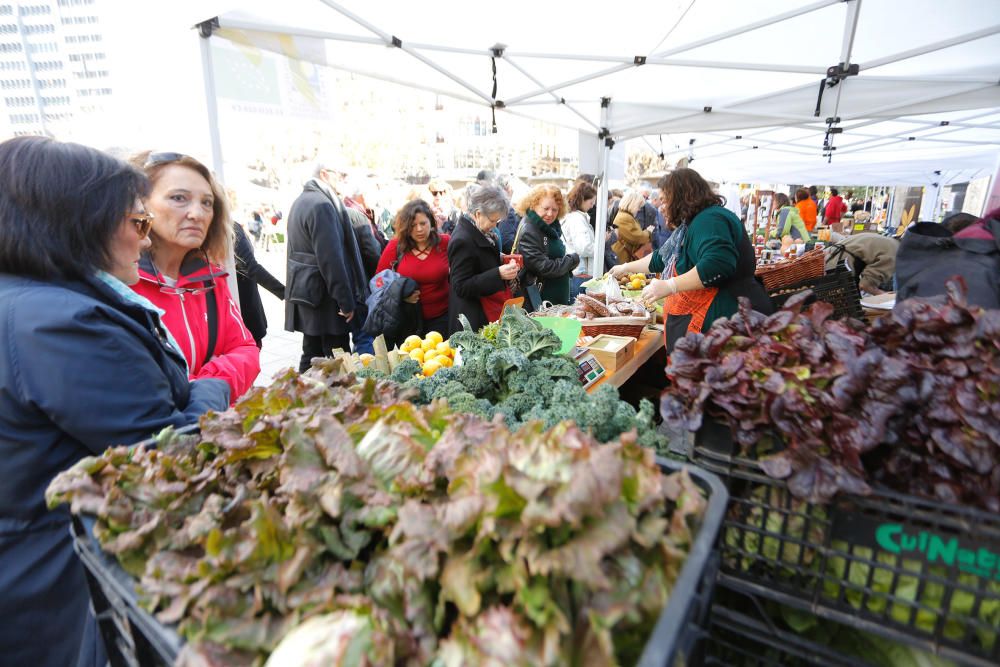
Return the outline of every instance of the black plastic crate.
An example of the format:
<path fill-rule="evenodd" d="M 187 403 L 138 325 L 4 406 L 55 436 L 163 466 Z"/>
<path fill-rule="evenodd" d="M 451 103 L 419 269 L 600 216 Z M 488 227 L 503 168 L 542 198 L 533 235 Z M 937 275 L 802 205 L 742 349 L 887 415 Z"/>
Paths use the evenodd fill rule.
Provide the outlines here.
<path fill-rule="evenodd" d="M 718 568 L 718 559 L 714 549 L 728 501 L 728 493 L 719 478 L 713 474 L 678 461 L 657 457 L 657 463 L 666 474 L 686 468 L 692 479 L 706 494 L 707 504 L 700 528 L 672 591 L 667 605 L 661 613 L 638 663 L 639 667 L 691 666 L 700 664 L 702 644 L 706 631 Z M 114 558 L 104 553 L 81 518 L 74 517 L 72 529 L 75 549 L 84 564 L 94 606 L 112 667 L 173 665 L 183 643 L 173 627 L 165 626 L 138 605 L 134 579 L 122 569 Z M 183 433 L 191 434 L 196 431 L 184 428 Z"/>
<path fill-rule="evenodd" d="M 734 447 L 727 426 L 708 422 L 696 438 L 689 456 L 695 463 L 720 475 L 730 490 L 730 503 L 720 537 L 720 584 L 759 596 L 892 640 L 903 642 L 965 665 L 982 667 L 1000 665 L 1000 517 L 979 510 L 877 489 L 869 496 L 840 495 L 828 504 L 814 504 L 794 499 L 783 482 L 768 477 L 753 460 L 729 455 Z"/>
<path fill-rule="evenodd" d="M 816 627 L 809 631 L 796 631 L 784 622 L 780 605 L 751 595 L 741 594 L 719 586 L 710 619 L 710 639 L 706 642 L 705 667 L 876 667 L 878 663 L 868 663 L 864 637 L 844 626 L 813 618 Z"/>
<path fill-rule="evenodd" d="M 810 290 L 814 293 L 807 301 L 807 305 L 819 300 L 829 303 L 834 307 L 833 318 L 838 319 L 846 317 L 862 318 L 864 314 L 860 301 L 860 294 L 853 275 L 842 263 L 835 270 L 828 272 L 823 276 L 809 279 L 773 291 L 769 293 L 775 307 L 779 308 L 792 296 L 806 290 Z"/>
<path fill-rule="evenodd" d="M 71 526 L 75 551 L 83 564 L 94 611 L 111 667 L 168 667 L 174 664 L 183 642 L 173 629 L 164 625 L 138 605 L 134 579 L 124 571 L 113 557 L 103 552 L 91 535 L 91 520 L 74 516 Z"/>

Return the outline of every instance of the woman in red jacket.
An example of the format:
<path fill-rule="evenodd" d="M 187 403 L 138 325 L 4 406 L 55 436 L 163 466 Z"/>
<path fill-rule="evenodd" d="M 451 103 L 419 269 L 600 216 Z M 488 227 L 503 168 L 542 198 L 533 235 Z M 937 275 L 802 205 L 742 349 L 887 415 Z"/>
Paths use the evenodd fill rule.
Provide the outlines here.
<path fill-rule="evenodd" d="M 197 160 L 183 154 L 147 152 L 135 156 L 132 162 L 146 173 L 151 183 L 151 191 L 145 205 L 153 220 L 151 235 L 152 245 L 139 261 L 140 281 L 132 288 L 164 311 L 162 321 L 183 350 L 191 379 L 218 378 L 229 383 L 233 403 L 250 388 L 260 371 L 259 351 L 252 336 L 243 323 L 240 311 L 229 290 L 223 266 L 232 249 L 232 233 L 224 194 L 207 168 Z"/>
<path fill-rule="evenodd" d="M 397 214 L 394 225 L 395 237 L 389 241 L 380 259 L 377 270 L 393 269 L 400 274 L 414 280 L 420 288 L 406 299 L 412 303 L 420 302 L 423 323 L 415 328 L 422 337 L 430 331 L 436 331 L 444 335 L 448 329 L 448 307 L 450 291 L 448 254 L 448 234 L 439 234 L 433 212 L 428 203 L 418 198 L 403 206 Z"/>

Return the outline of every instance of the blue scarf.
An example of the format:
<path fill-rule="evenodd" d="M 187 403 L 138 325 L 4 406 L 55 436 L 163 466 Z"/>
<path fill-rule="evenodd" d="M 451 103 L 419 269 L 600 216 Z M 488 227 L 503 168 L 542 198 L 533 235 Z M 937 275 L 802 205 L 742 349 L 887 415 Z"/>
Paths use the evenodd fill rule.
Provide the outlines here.
<path fill-rule="evenodd" d="M 678 226 L 660 248 L 658 252 L 664 263 L 665 267 L 663 275 L 666 277 L 671 277 L 678 257 L 683 246 L 688 223 L 684 222 Z"/>

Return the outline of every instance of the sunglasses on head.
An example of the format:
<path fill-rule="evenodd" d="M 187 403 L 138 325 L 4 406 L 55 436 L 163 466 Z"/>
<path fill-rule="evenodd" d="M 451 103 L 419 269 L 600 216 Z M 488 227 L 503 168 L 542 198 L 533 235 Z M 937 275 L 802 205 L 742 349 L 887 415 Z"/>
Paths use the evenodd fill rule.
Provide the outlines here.
<path fill-rule="evenodd" d="M 135 225 L 137 233 L 140 239 L 145 239 L 150 233 L 154 217 L 153 214 L 143 213 L 141 214 L 135 214 L 130 217 L 130 221 Z"/>
<path fill-rule="evenodd" d="M 179 161 L 186 158 L 194 160 L 185 154 L 176 152 L 153 152 L 148 155 L 142 169 L 148 169 L 160 165 Z"/>

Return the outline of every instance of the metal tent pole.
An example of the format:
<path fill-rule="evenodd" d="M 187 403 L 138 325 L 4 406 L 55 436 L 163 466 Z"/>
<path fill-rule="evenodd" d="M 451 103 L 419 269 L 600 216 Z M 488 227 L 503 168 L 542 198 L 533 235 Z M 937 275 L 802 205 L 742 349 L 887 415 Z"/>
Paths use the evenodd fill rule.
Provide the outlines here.
<path fill-rule="evenodd" d="M 219 25 L 217 17 L 197 24 L 200 38 L 200 45 L 207 112 L 208 127 L 210 140 L 212 168 L 216 179 L 224 186 L 225 182 L 224 165 L 219 127 L 218 107 L 211 50 L 211 37 L 213 32 Z M 238 303 L 239 295 L 236 279 L 235 260 L 232 247 L 224 263 L 228 274 L 227 284 L 233 297 Z"/>
<path fill-rule="evenodd" d="M 600 181 L 598 189 L 594 253 L 594 262 L 593 269 L 595 277 L 604 275 L 604 255 L 608 210 L 607 204 L 609 187 L 608 180 L 611 147 L 613 143 L 607 134 L 610 112 L 610 98 L 601 98 L 601 122 L 602 130 L 598 135 L 598 148 L 600 156 Z"/>

